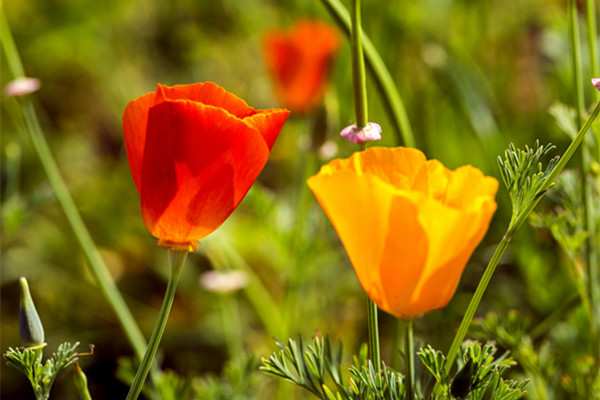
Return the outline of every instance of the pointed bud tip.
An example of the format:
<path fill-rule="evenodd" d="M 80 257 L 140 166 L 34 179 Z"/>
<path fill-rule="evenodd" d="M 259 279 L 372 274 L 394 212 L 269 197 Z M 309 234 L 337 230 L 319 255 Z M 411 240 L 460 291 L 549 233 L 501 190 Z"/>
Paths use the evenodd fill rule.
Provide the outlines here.
<path fill-rule="evenodd" d="M 21 340 L 27 345 L 39 345 L 45 343 L 45 335 L 43 326 L 32 298 L 26 278 L 20 276 L 19 281 L 21 294 L 20 297 L 20 304 L 19 319 Z"/>

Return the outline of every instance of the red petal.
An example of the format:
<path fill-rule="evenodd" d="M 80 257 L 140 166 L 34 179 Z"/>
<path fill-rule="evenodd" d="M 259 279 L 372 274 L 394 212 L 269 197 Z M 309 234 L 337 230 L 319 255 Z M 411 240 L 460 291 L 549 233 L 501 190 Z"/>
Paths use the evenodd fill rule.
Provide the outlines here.
<path fill-rule="evenodd" d="M 142 170 L 141 203 L 145 223 L 153 235 L 164 241 L 179 243 L 193 242 L 212 232 L 230 215 L 248 191 L 267 161 L 268 150 L 263 139 L 257 130 L 223 110 L 196 102 L 179 100 L 163 102 L 152 107 L 149 112 L 147 137 Z"/>
<path fill-rule="evenodd" d="M 264 48 L 266 61 L 274 77 L 277 94 L 281 102 L 294 111 L 301 112 L 307 111 L 319 103 L 323 93 L 330 64 L 335 52 L 339 47 L 341 41 L 336 31 L 324 23 L 313 21 L 300 21 L 288 33 L 272 32 L 266 35 Z"/>
<path fill-rule="evenodd" d="M 256 110 L 248 105 L 245 101 L 227 91 L 223 88 L 211 82 L 204 82 L 199 83 L 169 86 L 161 85 L 157 85 L 157 97 L 160 96 L 164 100 L 189 100 L 194 101 L 224 109 L 239 118 L 243 118 L 256 112 Z"/>
<path fill-rule="evenodd" d="M 267 110 L 259 110 L 259 112 L 249 117 L 244 118 L 244 121 L 255 127 L 262 135 L 269 149 L 271 149 L 290 113 L 288 110 L 282 109 L 269 109 Z"/>
<path fill-rule="evenodd" d="M 285 86 L 290 84 L 294 79 L 297 74 L 299 66 L 299 61 L 302 56 L 299 49 L 294 44 L 284 33 L 276 32 L 272 32 L 265 35 L 264 46 L 265 59 L 278 84 Z"/>
<path fill-rule="evenodd" d="M 126 151 L 133 180 L 138 191 L 140 191 L 141 183 L 141 174 L 143 153 L 145 142 L 148 113 L 149 108 L 154 104 L 155 93 L 148 93 L 128 103 L 123 114 L 123 127 Z"/>

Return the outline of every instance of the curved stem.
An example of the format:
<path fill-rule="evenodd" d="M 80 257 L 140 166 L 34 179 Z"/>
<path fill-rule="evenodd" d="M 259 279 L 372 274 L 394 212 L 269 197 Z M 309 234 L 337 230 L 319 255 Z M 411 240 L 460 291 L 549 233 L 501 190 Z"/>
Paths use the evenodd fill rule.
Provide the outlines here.
<path fill-rule="evenodd" d="M 369 356 L 373 364 L 377 371 L 379 371 L 381 366 L 381 358 L 379 338 L 378 318 L 378 314 L 377 305 L 370 299 L 368 299 L 368 342 Z"/>
<path fill-rule="evenodd" d="M 413 400 L 416 398 L 415 375 L 415 357 L 414 336 L 413 319 L 407 321 L 406 327 L 405 344 L 405 354 L 407 362 L 407 400 Z"/>
<path fill-rule="evenodd" d="M 142 361 L 138 367 L 132 384 L 127 395 L 126 400 L 136 400 L 141 392 L 148 374 L 152 366 L 161 340 L 164 333 L 175 295 L 179 278 L 187 257 L 187 252 L 169 250 L 170 270 L 169 280 L 157 321 L 155 325 Z"/>
<path fill-rule="evenodd" d="M 470 324 L 500 260 L 511 240 L 514 233 L 522 224 L 540 201 L 543 196 L 539 196 L 536 200 L 531 203 L 519 216 L 517 220 L 511 222 L 501 241 L 497 246 L 488 264 L 471 300 L 451 345 L 445 365 L 445 370 L 449 372 L 456 357 L 461 344 L 465 337 Z M 600 112 L 600 102 L 597 102 L 594 108 L 580 130 L 560 158 L 546 180 L 544 185 L 540 192 L 542 193 L 552 185 L 557 177 L 567 164 L 583 141 L 586 133 L 587 133 Z"/>
<path fill-rule="evenodd" d="M 498 265 L 512 238 L 512 229 L 509 228 L 496 248 L 489 262 L 470 302 L 449 350 L 445 365 L 446 372 L 450 372 L 453 363 L 456 357 L 477 309 L 493 275 Z"/>
<path fill-rule="evenodd" d="M 372 76 L 377 86 L 378 91 L 385 105 L 387 113 L 391 120 L 395 130 L 397 144 L 402 144 L 409 147 L 415 147 L 415 141 L 414 136 L 403 101 L 398 92 L 391 76 L 381 57 L 367 35 L 363 33 L 361 37 L 367 64 L 370 70 Z M 351 35 L 352 29 L 350 14 L 340 0 L 320 0 L 342 30 L 348 35 Z"/>
<path fill-rule="evenodd" d="M 38 120 L 32 100 L 27 96 L 19 100 L 24 118 L 27 130 L 39 159 L 48 177 L 49 182 L 66 216 L 86 258 L 91 272 L 95 279 L 104 297 L 108 301 L 116 315 L 137 357 L 141 360 L 145 351 L 146 343 L 140 330 L 110 274 L 83 221 L 55 162 Z M 13 78 L 25 76 L 22 64 L 0 2 L 0 39 L 8 64 L 10 72 Z"/>

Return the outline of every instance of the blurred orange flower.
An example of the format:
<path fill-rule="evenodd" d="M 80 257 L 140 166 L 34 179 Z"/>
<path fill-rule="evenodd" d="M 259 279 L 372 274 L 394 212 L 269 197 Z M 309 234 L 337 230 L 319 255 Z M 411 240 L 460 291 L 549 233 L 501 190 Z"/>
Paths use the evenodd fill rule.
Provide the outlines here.
<path fill-rule="evenodd" d="M 267 162 L 271 148 L 290 112 L 283 109 L 258 110 L 249 106 L 241 99 L 211 82 L 170 86 L 158 85 L 155 92 L 148 93 L 130 102 L 124 111 L 123 124 L 125 143 L 132 177 L 140 195 L 143 218 L 147 229 L 158 239 L 160 244 L 175 248 L 194 248 L 198 240 L 209 234 L 224 222 L 241 201 Z"/>
<path fill-rule="evenodd" d="M 282 104 L 296 112 L 306 112 L 318 105 L 322 97 L 332 59 L 340 44 L 339 34 L 333 28 L 322 22 L 305 20 L 299 22 L 286 32 L 276 30 L 266 33 L 264 41 L 264 52 L 267 65 L 272 75 L 277 94 Z"/>
<path fill-rule="evenodd" d="M 497 180 L 468 165 L 452 171 L 436 160 L 427 160 L 422 152 L 409 148 L 380 148 L 374 147 L 342 160 L 335 160 L 322 167 L 319 173 L 308 180 L 308 184 L 339 236 L 362 286 L 372 300 L 382 309 L 398 317 L 410 318 L 445 306 L 454 294 L 461 275 L 469 258 L 487 230 L 496 208 L 495 196 L 498 186 Z"/>

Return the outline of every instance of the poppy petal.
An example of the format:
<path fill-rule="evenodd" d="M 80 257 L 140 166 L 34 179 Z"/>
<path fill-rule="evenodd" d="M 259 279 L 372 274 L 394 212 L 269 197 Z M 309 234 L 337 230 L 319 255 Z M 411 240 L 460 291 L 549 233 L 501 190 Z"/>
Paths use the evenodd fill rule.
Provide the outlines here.
<path fill-rule="evenodd" d="M 255 127 L 262 135 L 269 149 L 271 149 L 281 130 L 289 115 L 289 111 L 284 109 L 270 109 L 268 110 L 262 110 L 251 116 L 244 118 L 244 121 Z"/>
<path fill-rule="evenodd" d="M 164 241 L 179 243 L 194 242 L 212 232 L 227 218 L 243 198 L 266 163 L 268 156 L 268 149 L 259 132 L 224 110 L 197 102 L 179 100 L 163 102 L 152 107 L 149 112 L 147 137 L 142 170 L 141 203 L 145 224 L 152 234 Z"/>
<path fill-rule="evenodd" d="M 390 187 L 374 177 L 366 176 L 361 177 L 350 171 L 340 171 L 333 175 L 319 174 L 312 177 L 308 180 L 308 184 L 328 218 L 331 222 L 344 246 L 358 278 L 363 288 L 377 304 L 384 305 L 384 293 L 378 271 L 385 243 L 388 224 L 388 217 L 393 196 L 393 192 Z"/>
<path fill-rule="evenodd" d="M 148 93 L 128 103 L 123 114 L 123 127 L 126 151 L 131 173 L 138 192 L 140 191 L 141 185 L 141 175 L 143 155 L 146 138 L 146 131 L 149 109 L 154 103 L 155 93 Z"/>
<path fill-rule="evenodd" d="M 428 246 L 427 237 L 418 219 L 418 207 L 415 200 L 402 196 L 397 196 L 393 199 L 389 217 L 389 223 L 383 255 L 379 267 L 383 289 L 385 294 L 385 303 L 379 307 L 397 317 L 413 316 L 423 312 L 415 309 L 412 296 L 424 268 L 427 257 Z"/>
<path fill-rule="evenodd" d="M 227 91 L 217 84 L 210 82 L 201 82 L 203 83 L 185 84 L 171 86 L 161 85 L 157 85 L 157 92 L 166 100 L 187 100 L 194 101 L 224 109 L 239 118 L 243 118 L 253 114 L 257 111 L 248 105 L 245 101 Z"/>

